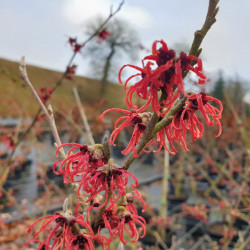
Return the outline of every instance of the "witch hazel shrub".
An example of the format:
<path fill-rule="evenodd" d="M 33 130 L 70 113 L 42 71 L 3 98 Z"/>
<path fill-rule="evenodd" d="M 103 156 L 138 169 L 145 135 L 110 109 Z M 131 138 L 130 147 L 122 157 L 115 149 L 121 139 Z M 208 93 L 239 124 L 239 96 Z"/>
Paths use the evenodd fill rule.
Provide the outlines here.
<path fill-rule="evenodd" d="M 142 59 L 142 67 L 128 64 L 122 67 L 118 76 L 120 84 L 124 85 L 126 109 L 111 108 L 103 112 L 102 119 L 110 112 L 121 112 L 121 117 L 115 122 L 115 126 L 110 138 L 106 138 L 103 144 L 85 145 L 74 143 L 67 143 L 57 147 L 56 154 L 66 146 L 70 148 L 65 156 L 54 164 L 54 174 L 62 175 L 65 183 L 71 184 L 76 191 L 77 199 L 75 208 L 69 209 L 65 204 L 63 212 L 40 218 L 33 223 L 27 232 L 33 233 L 33 239 L 27 242 L 26 247 L 32 242 L 37 242 L 39 246 L 37 249 L 95 249 L 96 246 L 100 246 L 104 249 L 109 249 L 111 242 L 118 239 L 126 246 L 128 237 L 133 244 L 145 235 L 146 223 L 143 217 L 138 215 L 135 203 L 140 202 L 144 212 L 147 206 L 137 189 L 138 181 L 136 177 L 128 171 L 129 167 L 142 151 L 146 153 L 152 151 L 157 152 L 164 147 L 170 154 L 177 154 L 175 143 L 182 145 L 185 151 L 189 151 L 186 141 L 187 134 L 191 134 L 193 142 L 204 135 L 204 122 L 209 126 L 217 125 L 218 129 L 217 137 L 221 134 L 221 126 L 220 121 L 223 108 L 221 102 L 202 91 L 198 93 L 194 92 L 186 92 L 183 79 L 188 72 L 192 71 L 197 77 L 197 85 L 204 85 L 206 81 L 201 59 L 192 55 L 188 55 L 182 52 L 177 56 L 175 51 L 169 48 L 163 40 L 153 42 L 151 54 Z M 132 127 L 133 131 L 126 149 L 121 152 L 128 156 L 122 165 L 117 164 L 111 156 L 109 145 L 115 145 L 116 139 L 120 132 L 127 127 Z M 122 77 L 123 71 L 128 67 L 137 71 L 123 82 Z M 132 96 L 142 99 L 143 105 L 139 107 L 134 104 Z M 131 80 L 136 77 L 140 78 L 136 83 L 130 84 Z M 152 144 L 159 144 L 157 148 L 147 147 Z M 133 184 L 129 184 L 129 178 L 133 179 Z M 42 232 L 45 237 L 42 241 Z"/>

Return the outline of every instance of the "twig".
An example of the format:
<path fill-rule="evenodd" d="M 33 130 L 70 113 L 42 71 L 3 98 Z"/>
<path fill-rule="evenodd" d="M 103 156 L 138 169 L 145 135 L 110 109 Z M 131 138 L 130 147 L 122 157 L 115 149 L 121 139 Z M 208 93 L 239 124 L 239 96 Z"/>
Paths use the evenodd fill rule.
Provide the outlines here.
<path fill-rule="evenodd" d="M 180 239 L 181 240 L 177 240 L 177 243 L 175 247 L 180 246 L 189 236 L 190 238 L 190 234 L 191 236 L 196 230 L 202 226 L 202 222 L 200 222 L 198 223 L 191 228 L 193 229 L 191 229 L 183 235 Z"/>
<path fill-rule="evenodd" d="M 40 98 L 29 79 L 28 76 L 26 69 L 26 67 L 25 58 L 23 57 L 22 56 L 19 68 L 21 75 L 21 77 L 29 88 L 30 88 L 31 92 L 35 98 L 42 110 L 46 116 L 46 117 L 49 122 L 50 127 L 57 145 L 57 146 L 61 146 L 62 144 L 57 130 L 53 114 L 52 107 L 50 106 L 49 105 L 48 110 L 43 103 Z M 63 157 L 66 157 L 65 152 L 64 154 L 63 148 L 60 152 L 62 153 Z"/>
<path fill-rule="evenodd" d="M 169 167 L 169 152 L 165 150 L 164 153 L 164 160 L 163 171 L 162 184 L 162 188 L 160 206 L 160 217 L 164 219 L 167 219 L 167 204 L 168 186 Z M 166 236 L 166 230 L 162 227 L 161 227 L 159 223 L 158 228 L 159 234 L 163 240 Z M 165 135 L 165 142 L 167 146 L 169 144 L 167 139 Z"/>
<path fill-rule="evenodd" d="M 90 144 L 93 145 L 95 144 L 95 142 L 89 125 L 86 114 L 82 105 L 81 102 L 78 92 L 76 87 L 73 87 L 73 90 L 75 97 L 78 108 L 83 122 L 83 124 L 85 127 L 86 131 L 89 141 Z"/>
<path fill-rule="evenodd" d="M 164 218 L 167 218 L 167 200 L 168 188 L 169 170 L 169 152 L 165 150 L 164 153 L 164 168 L 163 172 L 162 187 L 161 203 L 160 208 L 160 216 Z M 167 146 L 168 144 L 168 142 L 166 136 L 165 137 L 165 142 Z"/>
<path fill-rule="evenodd" d="M 219 10 L 219 7 L 217 7 L 219 0 L 209 0 L 209 4 L 206 18 L 204 23 L 201 29 L 196 31 L 194 35 L 194 39 L 190 50 L 189 55 L 193 55 L 198 56 L 201 52 L 200 46 L 204 38 L 209 30 L 216 21 L 216 16 Z"/>
<path fill-rule="evenodd" d="M 168 247 L 167 246 L 160 236 L 158 232 L 154 232 L 154 234 L 159 245 L 160 244 L 163 248 L 164 250 L 168 250 Z"/>
<path fill-rule="evenodd" d="M 8 158 L 9 158 L 9 162 L 11 162 L 11 160 L 18 146 L 24 139 L 29 133 L 34 126 L 42 110 L 41 107 L 37 112 L 33 120 L 27 129 L 15 144 L 15 146 Z M 94 33 L 81 44 L 84 45 L 85 45 L 95 37 L 100 32 L 113 16 L 117 14 L 120 10 L 125 1 L 123 0 L 122 0 L 115 12 L 113 12 L 111 11 L 109 15 L 99 27 L 96 31 L 95 33 Z M 67 73 L 67 68 L 70 67 L 77 53 L 78 52 L 74 52 L 69 61 L 64 72 L 63 73 L 60 79 L 56 82 L 55 86 L 52 90 L 52 93 L 60 86 Z"/>
<path fill-rule="evenodd" d="M 55 112 L 56 112 L 62 116 L 65 120 L 69 122 L 80 135 L 84 137 L 86 136 L 84 132 L 83 132 L 81 127 L 72 119 L 70 115 L 66 114 L 57 108 L 54 107 Z"/>

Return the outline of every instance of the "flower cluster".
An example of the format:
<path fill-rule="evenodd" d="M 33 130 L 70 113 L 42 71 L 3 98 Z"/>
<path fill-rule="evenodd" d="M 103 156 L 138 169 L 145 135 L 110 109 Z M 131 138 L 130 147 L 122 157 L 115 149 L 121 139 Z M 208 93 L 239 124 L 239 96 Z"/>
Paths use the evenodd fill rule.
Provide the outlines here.
<path fill-rule="evenodd" d="M 188 131 L 192 133 L 192 142 L 202 137 L 204 131 L 204 127 L 197 117 L 195 113 L 198 109 L 201 112 L 208 126 L 212 126 L 216 123 L 219 127 L 217 137 L 221 134 L 222 131 L 220 121 L 221 115 L 223 108 L 221 102 L 215 98 L 207 96 L 205 92 L 200 92 L 199 94 L 195 94 L 189 97 L 185 107 L 180 110 L 174 117 L 171 123 L 157 134 L 157 140 L 161 143 L 160 147 L 164 146 L 170 153 L 176 153 L 177 151 L 173 144 L 174 141 L 179 142 L 183 147 L 185 151 L 188 151 L 185 140 Z M 164 139 L 165 134 L 170 144 L 172 151 L 171 151 L 166 147 Z M 208 103 L 208 101 L 213 101 L 218 104 L 219 108 L 217 108 Z"/>
<path fill-rule="evenodd" d="M 68 42 L 72 48 L 74 52 L 75 53 L 81 52 L 80 51 L 81 49 L 84 45 L 85 44 L 81 44 L 77 43 L 77 39 L 75 38 L 71 38 L 71 36 L 68 40 Z"/>
<path fill-rule="evenodd" d="M 139 157 L 135 147 L 138 143 L 144 132 L 152 114 L 144 111 L 151 105 L 152 111 L 156 112 L 160 120 L 173 108 L 177 99 L 183 97 L 187 100 L 185 104 L 173 117 L 169 125 L 159 131 L 156 135 L 156 140 L 159 144 L 159 148 L 155 152 L 159 151 L 163 147 L 171 154 L 178 153 L 174 146 L 174 142 L 177 142 L 184 147 L 185 151 L 188 151 L 185 140 L 188 130 L 192 135 L 192 141 L 201 138 L 203 134 L 204 128 L 202 123 L 197 116 L 198 109 L 204 118 L 207 125 L 210 126 L 217 124 L 219 128 L 217 136 L 221 135 L 221 125 L 219 120 L 221 116 L 223 108 L 221 102 L 215 98 L 207 96 L 205 92 L 195 93 L 189 94 L 185 91 L 183 79 L 184 75 L 191 71 L 198 77 L 198 85 L 203 85 L 206 81 L 206 77 L 203 71 L 201 59 L 191 55 L 188 55 L 183 52 L 177 57 L 175 51 L 168 48 L 167 44 L 162 40 L 153 42 L 151 55 L 145 57 L 142 61 L 142 68 L 129 64 L 122 67 L 119 73 L 119 82 L 124 85 L 126 93 L 126 104 L 128 109 L 132 109 L 132 111 L 117 109 L 110 109 L 104 112 L 101 117 L 102 118 L 107 112 L 117 110 L 126 114 L 128 116 L 123 116 L 116 121 L 115 125 L 115 129 L 111 135 L 110 139 L 110 143 L 114 145 L 116 138 L 122 129 L 129 126 L 135 127 L 131 139 L 128 146 L 122 153 L 127 154 L 132 151 L 135 157 Z M 140 72 L 131 76 L 123 83 L 121 76 L 122 72 L 127 66 Z M 141 99 L 145 100 L 145 104 L 139 108 L 134 105 L 134 95 Z M 138 77 L 142 78 L 130 86 L 129 82 Z M 170 148 L 168 148 L 165 142 L 165 135 L 169 142 Z M 153 143 L 154 139 L 152 139 L 149 144 Z M 215 106 L 209 103 L 214 102 Z M 161 47 L 157 49 L 159 43 Z M 119 123 L 124 120 L 122 124 Z"/>
<path fill-rule="evenodd" d="M 111 33 L 104 29 L 102 31 L 98 33 L 97 38 L 97 43 L 99 43 L 99 44 L 103 41 L 107 39 L 109 36 L 110 38 Z"/>
<path fill-rule="evenodd" d="M 40 98 L 44 104 L 50 99 L 53 92 L 53 89 L 49 88 L 50 89 L 45 88 L 41 88 L 40 91 Z"/>
<path fill-rule="evenodd" d="M 190 206 L 184 203 L 182 205 L 182 212 L 187 215 L 193 217 L 206 223 L 207 221 L 208 223 L 208 217 L 207 213 L 208 213 L 206 206 L 203 204 L 194 206 Z"/>
<path fill-rule="evenodd" d="M 139 156 L 138 155 L 135 149 L 135 146 L 139 141 L 142 135 L 145 130 L 150 118 L 152 114 L 147 112 L 140 113 L 143 109 L 144 107 L 141 108 L 137 110 L 137 107 L 131 111 L 129 111 L 121 109 L 116 109 L 114 108 L 106 110 L 101 116 L 101 120 L 107 112 L 112 111 L 118 111 L 122 112 L 126 114 L 126 116 L 123 116 L 118 119 L 115 124 L 115 129 L 112 133 L 110 137 L 110 143 L 115 146 L 115 141 L 118 135 L 122 130 L 123 129 L 129 126 L 135 127 L 129 143 L 126 149 L 121 152 L 124 154 L 128 154 L 131 150 L 137 158 Z M 123 120 L 125 121 L 122 124 L 118 126 L 118 123 Z M 152 141 L 146 146 L 149 146 L 154 141 Z"/>
<path fill-rule="evenodd" d="M 134 243 L 140 238 L 144 236 L 146 224 L 144 218 L 138 215 L 137 210 L 133 203 L 140 200 L 146 210 L 146 205 L 136 187 L 138 186 L 138 181 L 136 177 L 122 167 L 115 164 L 106 148 L 101 144 L 96 144 L 91 146 L 74 143 L 67 143 L 57 148 L 56 156 L 62 147 L 71 146 L 65 159 L 54 163 L 54 171 L 56 174 L 63 175 L 64 182 L 74 184 L 77 188 L 77 193 L 78 199 L 76 209 L 76 215 L 72 217 L 72 213 L 68 213 L 52 215 L 39 219 L 31 225 L 30 231 L 41 220 L 45 220 L 37 233 L 34 234 L 34 239 L 28 242 L 35 241 L 39 243 L 39 249 L 58 249 L 62 246 L 68 249 L 94 249 L 92 241 L 95 241 L 103 247 L 103 249 L 109 248 L 110 243 L 113 239 L 118 238 L 126 245 L 125 236 L 126 232 Z M 48 235 L 45 241 L 38 241 L 37 236 L 44 231 L 48 231 Z M 102 235 L 102 229 L 109 230 L 109 239 Z M 130 177 L 135 182 L 129 186 L 129 193 L 127 189 Z M 102 210 L 103 211 L 98 221 L 95 215 Z M 51 223 L 55 224 L 54 227 L 47 227 Z M 138 231 L 142 231 L 141 235 Z"/>
<path fill-rule="evenodd" d="M 66 79 L 71 80 L 73 79 L 76 71 L 77 66 L 75 65 L 71 65 L 73 66 L 68 66 L 66 70 L 65 77 Z"/>
<path fill-rule="evenodd" d="M 61 249 L 61 248 L 70 250 L 77 249 L 85 249 L 94 250 L 95 248 L 93 242 L 95 241 L 105 249 L 109 245 L 108 240 L 106 237 L 99 235 L 95 235 L 89 224 L 85 222 L 81 218 L 77 216 L 73 216 L 71 211 L 67 210 L 61 214 L 57 213 L 54 215 L 50 215 L 40 218 L 33 223 L 28 230 L 29 234 L 37 224 L 41 221 L 43 221 L 40 227 L 40 230 L 34 234 L 33 239 L 29 241 L 24 245 L 28 246 L 32 242 L 36 242 L 40 245 L 38 249 L 40 250 Z M 46 232 L 47 236 L 44 241 L 39 241 L 39 236 L 42 232 Z"/>
<path fill-rule="evenodd" d="M 143 213 L 146 209 L 146 205 L 137 189 L 138 181 L 134 175 L 127 171 L 127 166 L 118 166 L 110 156 L 109 144 L 114 145 L 117 138 L 121 131 L 129 126 L 133 128 L 132 136 L 123 154 L 133 153 L 134 157 L 138 157 L 138 151 L 150 152 L 144 149 L 154 143 L 158 143 L 158 149 L 153 152 L 159 151 L 163 147 L 171 154 L 177 153 L 174 143 L 179 143 L 187 152 L 186 139 L 188 132 L 192 135 L 192 141 L 201 138 L 205 129 L 200 117 L 201 115 L 208 126 L 218 125 L 218 137 L 221 133 L 221 125 L 219 120 L 221 117 L 223 108 L 221 102 L 213 97 L 207 96 L 205 92 L 187 94 L 184 87 L 183 77 L 191 70 L 196 76 L 198 85 L 203 85 L 206 81 L 206 77 L 203 72 L 201 59 L 181 52 L 177 57 L 174 50 L 169 49 L 162 39 L 153 43 L 152 54 L 142 59 L 142 68 L 128 64 L 122 67 L 119 73 L 119 82 L 123 84 L 121 77 L 123 71 L 127 66 L 140 72 L 127 78 L 124 84 L 126 95 L 126 105 L 129 110 L 113 108 L 104 111 L 101 116 L 102 120 L 109 111 L 118 111 L 124 113 L 114 124 L 115 128 L 109 139 L 109 143 L 97 144 L 91 146 L 74 143 L 67 143 L 57 147 L 56 154 L 66 147 L 70 147 L 65 158 L 56 162 L 53 169 L 56 174 L 63 175 L 64 182 L 75 186 L 77 198 L 77 203 L 74 216 L 67 210 L 60 214 L 50 215 L 39 219 L 30 226 L 29 233 L 40 220 L 44 220 L 38 232 L 33 235 L 34 239 L 26 243 L 26 245 L 33 241 L 39 242 L 39 249 L 94 249 L 94 243 L 99 244 L 104 249 L 109 249 L 111 241 L 118 238 L 123 244 L 127 244 L 126 235 L 133 243 L 145 235 L 146 222 L 144 218 L 139 215 L 135 205 L 139 201 L 143 206 Z M 207 208 L 203 205 L 193 207 L 183 204 L 183 212 L 200 220 L 207 221 Z M 79 52 L 83 45 L 78 44 L 76 39 L 69 38 L 69 42 L 75 53 Z M 100 41 L 104 40 L 111 34 L 104 30 L 98 36 Z M 134 104 L 134 97 L 142 99 L 144 104 L 140 107 Z M 75 71 L 75 67 L 68 68 L 66 75 L 71 78 Z M 47 232 L 47 237 L 43 242 L 38 237 L 41 232 Z M 140 76 L 140 80 L 131 85 L 130 81 L 135 79 Z M 137 146 L 142 138 L 145 139 L 141 146 Z M 165 127 L 160 125 L 167 119 Z M 128 183 L 130 179 L 134 180 L 132 184 Z M 169 147 L 166 143 L 166 137 L 169 142 Z M 109 236 L 103 235 L 109 231 Z M 154 113 L 148 111 L 150 107 Z M 177 106 L 180 102 L 183 106 Z M 164 220 L 159 223 L 165 224 Z"/>

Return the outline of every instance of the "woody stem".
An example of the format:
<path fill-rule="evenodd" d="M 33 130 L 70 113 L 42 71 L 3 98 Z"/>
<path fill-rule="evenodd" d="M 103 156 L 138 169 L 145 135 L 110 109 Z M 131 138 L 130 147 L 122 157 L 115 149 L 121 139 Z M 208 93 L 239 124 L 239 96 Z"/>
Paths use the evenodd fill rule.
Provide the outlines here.
<path fill-rule="evenodd" d="M 159 118 L 155 111 L 141 139 L 137 145 L 136 148 L 137 153 L 139 154 L 148 142 L 152 139 L 155 134 L 165 127 L 170 124 L 174 116 L 185 104 L 186 98 L 181 98 L 183 99 L 178 99 L 173 107 L 165 116 L 160 122 L 158 122 Z M 211 27 L 216 21 L 216 16 L 218 12 L 219 8 L 217 6 L 219 0 L 209 0 L 209 4 L 206 18 L 204 23 L 201 29 L 195 32 L 194 37 L 189 54 L 190 55 L 199 56 L 201 52 L 200 46 L 204 38 Z M 124 168 L 127 170 L 131 165 L 135 159 L 134 155 L 132 152 L 125 161 L 124 164 Z M 188 72 L 182 76 L 185 78 Z"/>

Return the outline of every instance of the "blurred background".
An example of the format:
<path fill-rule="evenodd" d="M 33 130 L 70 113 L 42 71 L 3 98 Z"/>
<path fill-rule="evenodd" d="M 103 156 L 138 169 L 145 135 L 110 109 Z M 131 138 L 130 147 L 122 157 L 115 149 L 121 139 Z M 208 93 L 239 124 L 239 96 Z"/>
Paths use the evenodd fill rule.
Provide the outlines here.
<path fill-rule="evenodd" d="M 109 134 L 119 114 L 115 114 L 102 121 L 98 118 L 104 110 L 112 107 L 125 108 L 123 87 L 118 84 L 118 73 L 123 64 L 132 64 L 141 67 L 141 59 L 150 54 L 153 41 L 163 39 L 173 50 L 188 52 L 194 36 L 194 32 L 203 26 L 209 1 L 189 0 L 174 1 L 126 0 L 120 10 L 93 39 L 80 49 L 70 64 L 69 63 L 75 48 L 70 42 L 70 38 L 81 44 L 93 34 L 109 15 L 117 9 L 121 2 L 113 0 L 65 0 L 43 1 L 33 0 L 17 1 L 1 0 L 0 19 L 0 99 L 0 249 L 21 249 L 28 238 L 27 227 L 35 217 L 60 210 L 66 196 L 70 197 L 71 205 L 74 205 L 74 195 L 69 187 L 64 185 L 61 177 L 53 174 L 52 165 L 57 159 L 54 154 L 53 138 L 45 118 L 21 79 L 18 68 L 18 61 L 25 54 L 30 79 L 44 103 L 52 105 L 58 129 L 63 143 L 70 142 L 89 143 L 89 135 L 79 109 L 84 109 L 95 143 L 101 142 L 104 134 Z M 222 123 L 223 132 L 220 138 L 214 138 L 218 128 L 206 129 L 204 139 L 187 144 L 191 151 L 184 153 L 180 147 L 179 153 L 169 158 L 169 168 L 167 190 L 162 190 L 162 184 L 164 164 L 164 151 L 154 154 L 143 154 L 130 169 L 139 178 L 141 190 L 149 205 L 147 213 L 143 215 L 147 221 L 148 226 L 147 235 L 139 244 L 145 249 L 250 249 L 250 197 L 249 193 L 250 171 L 249 157 L 250 143 L 250 74 L 249 67 L 250 43 L 249 17 L 250 1 L 221 0 L 216 22 L 208 33 L 201 46 L 204 71 L 208 78 L 205 91 L 223 102 L 224 108 Z M 128 143 L 132 130 L 128 129 L 118 139 L 117 148 L 112 148 L 113 156 L 121 165 L 125 158 L 120 152 Z M 195 77 L 190 73 L 185 81 L 187 89 L 199 90 L 195 83 Z M 167 201 L 164 205 L 167 215 L 162 216 L 160 209 L 162 204 L 161 191 Z M 77 102 L 72 87 L 76 88 L 81 100 L 81 107 Z M 127 68 L 121 79 L 137 73 Z M 132 243 L 127 249 L 137 249 Z"/>

